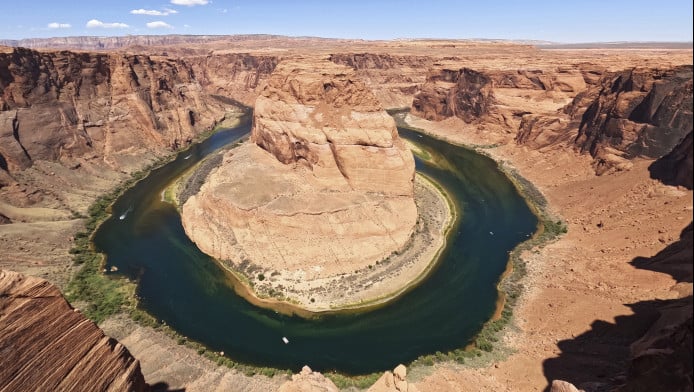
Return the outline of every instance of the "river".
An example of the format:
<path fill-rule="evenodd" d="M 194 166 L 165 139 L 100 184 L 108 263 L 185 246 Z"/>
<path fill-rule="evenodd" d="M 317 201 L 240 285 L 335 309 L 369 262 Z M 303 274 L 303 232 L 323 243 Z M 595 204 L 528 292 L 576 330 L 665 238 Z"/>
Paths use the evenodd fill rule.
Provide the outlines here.
<path fill-rule="evenodd" d="M 446 190 L 462 212 L 459 223 L 449 235 L 447 247 L 437 268 L 422 284 L 386 306 L 369 312 L 324 316 L 314 320 L 282 315 L 271 310 L 255 307 L 235 294 L 228 276 L 210 257 L 200 252 L 184 233 L 179 215 L 173 205 L 161 201 L 161 192 L 175 178 L 206 156 L 243 138 L 250 131 L 250 121 L 235 128 L 221 131 L 178 155 L 175 160 L 156 170 L 122 195 L 113 205 L 113 216 L 101 225 L 94 238 L 96 248 L 107 255 L 107 265 L 118 267 L 118 273 L 137 280 L 141 307 L 182 334 L 238 361 L 251 364 L 298 370 L 305 364 L 317 371 L 335 370 L 350 374 L 360 374 L 391 369 L 399 363 L 407 363 L 421 355 L 465 347 L 494 312 L 498 294 L 496 285 L 507 264 L 509 251 L 532 235 L 536 228 L 537 219 L 509 180 L 490 158 L 409 130 L 399 128 L 400 135 L 417 145 L 430 156 L 426 161 L 416 158 L 416 169 L 436 181 Z"/>

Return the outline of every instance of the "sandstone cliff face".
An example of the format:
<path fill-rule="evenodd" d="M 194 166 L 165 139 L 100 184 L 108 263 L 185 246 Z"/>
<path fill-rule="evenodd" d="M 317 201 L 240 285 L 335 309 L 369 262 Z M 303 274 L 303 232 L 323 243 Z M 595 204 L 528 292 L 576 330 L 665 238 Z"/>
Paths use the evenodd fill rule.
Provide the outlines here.
<path fill-rule="evenodd" d="M 48 198 L 47 205 L 70 203 L 73 197 L 46 191 L 48 182 L 41 172 L 54 173 L 62 169 L 53 166 L 53 162 L 70 169 L 77 178 L 100 177 L 107 173 L 126 173 L 138 169 L 155 158 L 189 143 L 198 134 L 212 127 L 230 113 L 238 110 L 239 101 L 249 103 L 254 100 L 258 84 L 271 73 L 278 60 L 271 56 L 255 56 L 244 54 L 220 54 L 173 59 L 168 57 L 117 53 L 42 52 L 20 48 L 0 54 L 0 188 L 5 188 L 0 198 L 16 205 L 30 205 Z M 35 170 L 16 176 L 37 162 L 51 162 L 41 166 L 52 166 L 49 170 Z M 67 205 L 68 210 L 81 210 L 81 206 Z"/>
<path fill-rule="evenodd" d="M 342 274 L 365 268 L 403 248 L 412 234 L 417 217 L 413 196 L 414 162 L 412 155 L 398 136 L 394 121 L 382 108 L 378 101 L 349 68 L 325 61 L 286 61 L 278 65 L 256 102 L 251 142 L 226 154 L 223 165 L 212 172 L 198 194 L 189 198 L 182 208 L 183 223 L 187 233 L 200 249 L 220 260 L 226 260 L 236 266 L 249 262 L 270 273 L 278 272 L 283 276 L 302 275 L 309 280 Z"/>
<path fill-rule="evenodd" d="M 306 63 L 294 63 L 287 61 L 280 66 L 256 101 L 253 127 L 251 137 L 253 142 L 273 155 L 284 164 L 302 163 L 308 166 L 315 173 L 326 170 L 325 177 L 343 178 L 353 190 L 382 193 L 397 196 L 412 196 L 414 165 L 411 154 L 399 138 L 392 118 L 384 111 L 376 98 L 353 74 L 349 69 L 325 62 L 307 67 Z"/>
<path fill-rule="evenodd" d="M 403 55 L 396 55 L 381 53 L 334 53 L 328 58 L 333 62 L 354 68 L 357 75 L 369 88 L 379 100 L 382 106 L 388 109 L 397 108 L 409 108 L 412 103 L 413 96 L 417 90 L 417 86 L 424 83 L 426 79 L 427 72 L 436 60 L 429 56 Z"/>
<path fill-rule="evenodd" d="M 683 186 L 691 190 L 693 186 L 694 149 L 693 132 L 690 131 L 687 135 L 671 152 L 655 161 L 649 168 L 651 178 L 655 178 L 661 180 L 664 184 Z"/>
<path fill-rule="evenodd" d="M 573 100 L 560 111 L 548 114 L 527 114 L 523 116 L 515 141 L 534 148 L 542 148 L 560 143 L 573 144 L 579 151 L 590 153 L 595 159 L 596 174 L 601 174 L 615 170 L 625 170 L 631 167 L 629 160 L 636 157 L 657 158 L 668 153 L 684 138 L 684 145 L 666 161 L 678 167 L 677 172 L 683 174 L 661 175 L 675 181 L 674 177 L 681 176 L 680 182 L 686 182 L 687 164 L 685 135 L 692 130 L 692 66 L 681 66 L 668 69 L 635 68 L 606 74 L 593 85 L 589 84 L 587 89 L 577 94 Z M 691 174 L 691 160 L 688 165 Z M 666 170 L 674 169 L 673 165 Z"/>
<path fill-rule="evenodd" d="M 424 118 L 437 121 L 454 116 L 461 118 L 468 123 L 480 120 L 489 113 L 490 108 L 494 101 L 492 90 L 491 79 L 482 73 L 467 68 L 463 68 L 457 71 L 445 70 L 438 74 L 431 75 L 428 79 L 426 84 L 421 87 L 420 92 L 415 95 L 412 105 L 413 113 Z"/>
<path fill-rule="evenodd" d="M 0 391 L 27 391 L 31 390 L 54 391 L 144 391 L 149 390 L 140 371 L 139 362 L 133 358 L 125 347 L 116 341 L 104 335 L 98 327 L 69 305 L 57 288 L 44 280 L 0 269 L 0 351 L 2 355 L 0 370 Z"/>
<path fill-rule="evenodd" d="M 518 128 L 522 119 L 526 116 L 545 115 L 560 107 L 557 103 L 569 96 L 573 96 L 594 81 L 589 78 L 584 77 L 585 71 L 578 68 L 560 68 L 553 71 L 537 70 L 500 70 L 496 69 L 474 70 L 467 68 L 456 69 L 444 68 L 431 70 L 425 82 L 413 98 L 412 113 L 432 121 L 439 121 L 452 117 L 457 117 L 468 123 L 501 125 L 514 130 Z"/>
<path fill-rule="evenodd" d="M 683 66 L 670 69 L 631 69 L 609 75 L 601 80 L 600 85 L 584 93 L 594 98 L 583 114 L 575 143 L 583 151 L 587 151 L 600 160 L 610 160 L 601 156 L 610 153 L 611 149 L 618 150 L 625 159 L 640 156 L 656 158 L 668 153 L 692 128 L 693 123 L 692 110 L 692 66 Z M 603 165 L 600 161 L 597 166 Z"/>
<path fill-rule="evenodd" d="M 45 53 L 18 48 L 11 53 L 0 54 L 0 154 L 10 172 L 25 169 L 35 160 L 55 161 L 95 154 L 115 167 L 121 167 L 123 158 L 134 153 L 181 146 L 189 142 L 199 132 L 220 120 L 231 103 L 211 96 L 208 92 L 228 97 L 236 90 L 251 90 L 257 86 L 259 75 L 271 72 L 274 63 L 262 60 L 245 62 L 242 56 L 185 60 L 174 60 L 141 55 L 95 54 L 64 52 Z M 230 88 L 231 82 L 220 83 L 220 79 L 235 81 L 236 72 L 252 69 L 254 77 L 242 79 L 243 87 L 236 89 Z M 200 62 L 204 63 L 205 71 L 200 71 Z"/>

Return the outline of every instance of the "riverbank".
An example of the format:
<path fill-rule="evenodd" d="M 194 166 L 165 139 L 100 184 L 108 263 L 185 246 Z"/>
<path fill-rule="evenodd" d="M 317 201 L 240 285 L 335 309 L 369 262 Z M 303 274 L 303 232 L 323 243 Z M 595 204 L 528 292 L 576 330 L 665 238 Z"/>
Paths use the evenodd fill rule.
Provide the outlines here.
<path fill-rule="evenodd" d="M 651 256 L 679 237 L 679 232 L 691 221 L 692 205 L 692 191 L 666 186 L 649 178 L 647 167 L 651 161 L 635 160 L 632 170 L 598 177 L 594 173 L 589 156 L 579 154 L 569 145 L 538 151 L 514 144 L 512 135 L 502 131 L 486 130 L 452 119 L 436 123 L 407 115 L 407 123 L 433 136 L 456 144 L 469 146 L 490 156 L 508 171 L 515 171 L 535 186 L 547 200 L 545 210 L 567 222 L 568 232 L 559 239 L 541 248 L 531 248 L 521 252 L 526 275 L 521 280 L 523 289 L 515 308 L 512 324 L 501 337 L 501 350 L 507 354 L 491 358 L 481 367 L 463 367 L 450 363 L 437 365 L 432 373 L 422 376 L 415 386 L 421 391 L 536 391 L 545 389 L 556 370 L 547 365 L 560 357 L 564 364 L 563 374 L 575 373 L 577 377 L 599 379 L 599 367 L 610 366 L 602 353 L 605 349 L 617 351 L 625 348 L 608 345 L 597 336 L 582 340 L 578 351 L 561 342 L 570 342 L 579 336 L 589 336 L 595 325 L 611 325 L 616 319 L 633 314 L 630 304 L 648 300 L 678 298 L 682 289 L 669 275 L 635 268 L 629 263 L 637 257 Z"/>

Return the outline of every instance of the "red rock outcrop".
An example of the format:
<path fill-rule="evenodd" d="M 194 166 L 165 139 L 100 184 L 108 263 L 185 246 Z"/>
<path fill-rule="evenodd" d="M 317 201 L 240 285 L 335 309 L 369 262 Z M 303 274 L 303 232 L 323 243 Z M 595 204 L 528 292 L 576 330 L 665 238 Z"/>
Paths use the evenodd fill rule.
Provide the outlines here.
<path fill-rule="evenodd" d="M 273 70 L 279 58 L 272 56 L 226 53 L 179 58 L 118 53 L 45 52 L 16 48 L 0 53 L 0 190 L 0 200 L 16 206 L 57 206 L 74 211 L 83 211 L 87 209 L 80 201 L 84 194 L 91 194 L 104 177 L 117 177 L 141 168 L 155 159 L 191 142 L 196 135 L 211 128 L 228 116 L 238 115 L 240 103 L 250 104 L 255 100 L 257 87 Z M 42 162 L 39 169 L 26 171 L 37 162 Z M 53 176 L 57 171 L 64 175 Z"/>
<path fill-rule="evenodd" d="M 609 156 L 616 153 L 626 159 L 638 156 L 657 158 L 670 152 L 677 143 L 691 130 L 693 125 L 692 104 L 692 66 L 683 66 L 670 69 L 631 69 L 605 76 L 599 85 L 583 94 L 594 98 L 583 114 L 575 143 L 582 151 L 590 152 L 598 161 L 597 171 L 611 164 Z M 585 97 L 579 97 L 578 100 L 583 101 Z"/>
<path fill-rule="evenodd" d="M 672 181 L 686 183 L 686 178 L 691 177 L 691 159 L 687 161 L 686 135 L 691 132 L 693 123 L 692 108 L 692 66 L 680 66 L 667 69 L 636 68 L 606 74 L 594 85 L 576 95 L 572 102 L 556 113 L 539 115 L 527 114 L 523 116 L 515 141 L 538 149 L 560 143 L 574 144 L 579 151 L 590 153 L 595 159 L 595 170 L 598 175 L 614 170 L 623 170 L 631 167 L 630 159 L 637 157 L 656 158 L 669 153 L 684 138 L 683 145 L 671 156 L 663 161 L 662 165 L 670 165 L 666 171 L 678 167 L 677 174 L 660 174 Z"/>
<path fill-rule="evenodd" d="M 383 53 L 337 53 L 330 55 L 329 59 L 336 63 L 354 68 L 357 75 L 373 92 L 386 109 L 401 108 L 410 108 L 413 97 L 417 90 L 417 86 L 423 84 L 426 80 L 427 72 L 436 60 L 429 56 L 403 55 L 398 55 Z"/>
<path fill-rule="evenodd" d="M 413 384 L 409 384 L 406 380 L 407 370 L 404 365 L 400 364 L 392 371 L 386 371 L 366 392 L 417 392 L 418 390 Z"/>
<path fill-rule="evenodd" d="M 35 160 L 61 161 L 94 154 L 118 169 L 126 165 L 126 157 L 180 146 L 190 142 L 197 133 L 214 125 L 235 102 L 227 98 L 255 88 L 261 75 L 270 73 L 274 67 L 273 59 L 239 55 L 172 60 L 167 58 L 142 55 L 76 53 L 72 52 L 39 52 L 16 47 L 12 53 L 0 53 L 0 160 L 9 172 L 25 169 Z"/>
<path fill-rule="evenodd" d="M 2 355 L 0 362 L 0 392 L 27 391 L 149 391 L 140 370 L 139 362 L 133 358 L 124 346 L 104 334 L 96 325 L 70 306 L 55 286 L 42 279 L 26 276 L 6 270 L 0 270 L 0 351 Z"/>
<path fill-rule="evenodd" d="M 489 113 L 490 109 L 494 102 L 491 79 L 483 73 L 467 68 L 463 68 L 457 71 L 444 70 L 429 77 L 426 84 L 421 87 L 420 92 L 415 95 L 412 105 L 412 110 L 414 114 L 430 120 L 438 121 L 453 116 L 459 117 L 468 123 L 480 120 Z"/>
<path fill-rule="evenodd" d="M 277 392 L 338 392 L 339 390 L 332 381 L 321 374 L 321 373 L 312 371 L 308 366 L 304 366 L 300 372 L 300 373 L 293 375 L 291 381 L 288 381 L 281 385 Z"/>

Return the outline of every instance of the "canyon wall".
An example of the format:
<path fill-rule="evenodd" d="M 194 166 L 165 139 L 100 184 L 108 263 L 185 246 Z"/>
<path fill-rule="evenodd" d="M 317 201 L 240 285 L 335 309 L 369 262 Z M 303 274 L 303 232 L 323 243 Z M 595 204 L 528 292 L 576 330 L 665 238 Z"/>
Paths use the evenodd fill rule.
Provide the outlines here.
<path fill-rule="evenodd" d="M 682 66 L 670 69 L 644 69 L 636 68 L 606 75 L 597 86 L 584 92 L 582 97 L 578 97 L 566 111 L 577 112 L 575 106 L 580 106 L 590 96 L 590 103 L 583 113 L 575 142 L 580 151 L 588 152 L 597 159 L 596 170 L 600 172 L 609 168 L 616 157 L 630 159 L 636 157 L 657 158 L 670 152 L 673 148 L 692 128 L 693 123 L 692 110 L 692 66 Z"/>
<path fill-rule="evenodd" d="M 351 67 L 355 70 L 356 74 L 369 88 L 379 100 L 385 109 L 408 108 L 412 105 L 412 97 L 417 90 L 417 86 L 424 83 L 428 69 L 435 63 L 436 59 L 430 56 L 406 55 L 399 55 L 383 53 L 336 53 L 329 56 L 330 61 Z"/>
<path fill-rule="evenodd" d="M 494 102 L 491 79 L 484 74 L 468 68 L 463 68 L 458 71 L 443 70 L 440 74 L 431 75 L 414 98 L 412 105 L 412 113 L 430 120 L 439 121 L 449 117 L 456 116 L 468 123 L 475 121 L 482 121 L 487 117 Z"/>
<path fill-rule="evenodd" d="M 213 127 L 231 113 L 239 110 L 240 103 L 251 103 L 256 95 L 255 90 L 262 79 L 268 76 L 278 61 L 277 57 L 240 54 L 225 54 L 173 59 L 163 56 L 137 55 L 110 53 L 42 52 L 20 48 L 0 54 L 0 188 L 15 184 L 14 197 L 5 199 L 15 204 L 34 203 L 42 198 L 29 196 L 40 191 L 28 184 L 20 184 L 14 174 L 24 171 L 38 161 L 55 162 L 79 172 L 89 165 L 111 172 L 132 172 L 157 157 L 189 144 L 196 135 Z"/>
<path fill-rule="evenodd" d="M 139 392 L 149 390 L 140 369 L 139 362 L 133 358 L 124 346 L 104 334 L 96 325 L 70 306 L 55 286 L 42 279 L 26 276 L 8 270 L 0 270 L 0 350 L 2 357 L 0 371 L 0 392 L 36 390 L 57 391 L 87 390 L 92 391 L 130 391 Z"/>
<path fill-rule="evenodd" d="M 595 169 L 597 174 L 630 168 L 629 160 L 636 157 L 657 158 L 670 152 L 692 127 L 692 66 L 681 66 L 664 69 L 656 68 L 636 68 L 610 73 L 599 67 L 584 65 L 559 68 L 555 72 L 516 70 L 490 70 L 478 71 L 467 68 L 433 70 L 414 97 L 411 113 L 435 122 L 456 116 L 467 123 L 479 124 L 481 128 L 503 129 L 516 134 L 515 141 L 537 150 L 561 143 L 573 145 L 577 151 L 591 154 L 595 159 Z"/>

